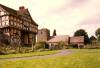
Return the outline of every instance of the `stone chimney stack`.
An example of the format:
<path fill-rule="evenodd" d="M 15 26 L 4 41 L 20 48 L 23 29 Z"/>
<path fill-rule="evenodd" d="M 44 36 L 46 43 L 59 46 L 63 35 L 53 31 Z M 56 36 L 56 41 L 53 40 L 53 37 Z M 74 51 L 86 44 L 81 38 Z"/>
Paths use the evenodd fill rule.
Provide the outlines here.
<path fill-rule="evenodd" d="M 25 13 L 26 11 L 25 7 L 24 6 L 20 6 L 19 9 L 20 14 L 21 13 Z"/>
<path fill-rule="evenodd" d="M 20 10 L 24 10 L 26 8 L 24 6 L 20 6 L 19 9 Z"/>

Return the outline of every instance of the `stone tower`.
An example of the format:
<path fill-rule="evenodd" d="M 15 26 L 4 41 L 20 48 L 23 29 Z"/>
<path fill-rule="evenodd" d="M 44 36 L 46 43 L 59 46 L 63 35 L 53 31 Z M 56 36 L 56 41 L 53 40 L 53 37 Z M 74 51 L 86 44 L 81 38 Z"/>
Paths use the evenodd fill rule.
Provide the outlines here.
<path fill-rule="evenodd" d="M 49 41 L 50 35 L 50 30 L 46 28 L 43 28 L 38 30 L 37 38 L 37 42 L 44 42 L 45 40 L 45 43 L 48 39 Z"/>

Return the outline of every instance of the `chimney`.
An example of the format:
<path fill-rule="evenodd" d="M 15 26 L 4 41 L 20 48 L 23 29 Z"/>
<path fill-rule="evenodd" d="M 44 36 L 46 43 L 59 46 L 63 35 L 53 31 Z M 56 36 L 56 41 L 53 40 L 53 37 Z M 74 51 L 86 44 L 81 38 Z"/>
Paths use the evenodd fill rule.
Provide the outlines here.
<path fill-rule="evenodd" d="M 20 14 L 21 13 L 25 13 L 26 11 L 25 7 L 24 6 L 20 6 L 19 9 Z"/>
<path fill-rule="evenodd" d="M 20 6 L 19 9 L 20 10 L 24 10 L 26 8 L 24 6 Z"/>

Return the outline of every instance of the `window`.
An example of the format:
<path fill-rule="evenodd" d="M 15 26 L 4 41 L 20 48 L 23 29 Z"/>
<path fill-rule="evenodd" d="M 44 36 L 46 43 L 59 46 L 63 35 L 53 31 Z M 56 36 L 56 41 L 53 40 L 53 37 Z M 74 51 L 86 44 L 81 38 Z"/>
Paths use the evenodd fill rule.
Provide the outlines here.
<path fill-rule="evenodd" d="M 19 27 L 22 28 L 22 24 L 20 23 L 19 22 Z"/>
<path fill-rule="evenodd" d="M 13 21 L 11 21 L 10 24 L 13 25 Z"/>
<path fill-rule="evenodd" d="M 30 32 L 32 30 L 31 26 L 30 28 Z"/>
<path fill-rule="evenodd" d="M 0 18 L 0 27 L 2 23 L 2 18 Z"/>
<path fill-rule="evenodd" d="M 15 22 L 17 20 L 15 16 L 14 18 Z"/>
<path fill-rule="evenodd" d="M 5 26 L 5 22 L 3 20 L 2 25 L 3 26 Z"/>
<path fill-rule="evenodd" d="M 27 27 L 29 25 L 27 21 Z"/>
<path fill-rule="evenodd" d="M 28 31 L 28 28 L 27 29 Z"/>
<path fill-rule="evenodd" d="M 17 23 L 17 25 L 20 29 L 21 28 L 21 24 L 19 23 Z"/>
<path fill-rule="evenodd" d="M 24 25 L 27 25 L 27 22 L 24 22 Z"/>
<path fill-rule="evenodd" d="M 19 22 L 20 22 L 19 18 L 18 21 Z"/>
<path fill-rule="evenodd" d="M 19 22 L 22 23 L 22 21 Z"/>
<path fill-rule="evenodd" d="M 2 10 L 1 15 L 4 15 L 4 12 Z"/>
<path fill-rule="evenodd" d="M 7 16 L 4 17 L 6 18 L 4 19 L 9 20 L 9 17 Z"/>
<path fill-rule="evenodd" d="M 6 27 L 5 32 L 8 32 L 8 29 Z"/>
<path fill-rule="evenodd" d="M 9 20 L 9 17 L 7 16 L 3 16 L 2 19 L 2 21 Z"/>
<path fill-rule="evenodd" d="M 9 25 L 9 21 L 6 21 L 6 25 Z"/>
<path fill-rule="evenodd" d="M 4 12 L 4 15 L 8 14 L 6 13 L 8 12 Z"/>
<path fill-rule="evenodd" d="M 20 22 L 19 24 L 20 28 L 22 28 L 22 24 Z"/>
<path fill-rule="evenodd" d="M 0 26 L 2 26 L 2 23 L 0 21 Z"/>
<path fill-rule="evenodd" d="M 17 32 L 15 28 L 13 31 L 13 33 L 16 33 Z"/>
<path fill-rule="evenodd" d="M 13 16 L 10 16 L 11 21 L 13 18 Z"/>
<path fill-rule="evenodd" d="M 2 18 L 2 21 L 6 20 L 5 19 L 4 15 Z"/>
<path fill-rule="evenodd" d="M 16 22 L 14 22 L 14 26 L 16 26 Z"/>

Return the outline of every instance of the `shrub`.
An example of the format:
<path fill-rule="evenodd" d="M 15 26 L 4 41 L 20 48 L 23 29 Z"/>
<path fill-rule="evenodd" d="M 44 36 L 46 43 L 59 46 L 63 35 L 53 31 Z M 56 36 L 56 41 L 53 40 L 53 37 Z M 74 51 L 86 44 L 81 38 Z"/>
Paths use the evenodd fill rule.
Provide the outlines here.
<path fill-rule="evenodd" d="M 61 40 L 58 44 L 59 48 L 62 49 L 66 49 L 67 47 L 66 43 L 62 41 Z"/>
<path fill-rule="evenodd" d="M 0 51 L 0 55 L 5 55 L 6 53 L 2 51 Z"/>
<path fill-rule="evenodd" d="M 46 42 L 37 42 L 34 47 L 35 49 L 36 50 L 41 49 L 45 49 Z"/>
<path fill-rule="evenodd" d="M 16 53 L 27 53 L 32 52 L 29 50 L 32 50 L 28 47 L 21 47 L 19 52 Z M 18 51 L 18 50 L 17 49 L 17 51 Z"/>
<path fill-rule="evenodd" d="M 87 45 L 83 48 L 88 49 L 100 49 L 100 46 L 96 45 Z"/>
<path fill-rule="evenodd" d="M 69 49 L 78 48 L 78 46 L 74 44 L 70 44 L 66 47 Z"/>

